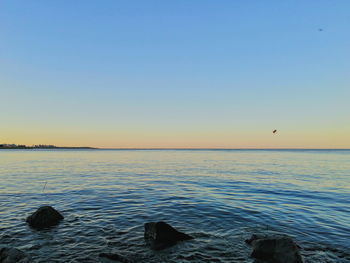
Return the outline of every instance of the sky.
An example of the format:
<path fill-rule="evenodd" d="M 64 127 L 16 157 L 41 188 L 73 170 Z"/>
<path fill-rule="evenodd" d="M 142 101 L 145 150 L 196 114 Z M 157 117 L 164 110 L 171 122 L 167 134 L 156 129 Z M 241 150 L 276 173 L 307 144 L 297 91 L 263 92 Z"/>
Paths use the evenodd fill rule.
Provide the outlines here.
<path fill-rule="evenodd" d="M 0 0 L 0 143 L 33 144 L 54 144 L 60 146 L 88 146 L 106 148 L 350 148 L 350 0 L 291 1 L 238 1 L 225 0 L 129 1 L 107 0 L 101 1 L 71 0 Z"/>

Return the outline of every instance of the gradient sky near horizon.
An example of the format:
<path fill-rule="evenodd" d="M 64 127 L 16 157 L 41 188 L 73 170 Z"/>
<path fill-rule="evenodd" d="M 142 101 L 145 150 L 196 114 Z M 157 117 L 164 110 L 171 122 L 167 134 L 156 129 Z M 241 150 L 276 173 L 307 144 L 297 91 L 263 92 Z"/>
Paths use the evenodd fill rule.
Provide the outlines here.
<path fill-rule="evenodd" d="M 125 147 L 162 147 L 285 148 L 350 148 L 350 0 L 324 1 L 216 1 L 212 0 L 142 1 L 99 1 L 37 0 L 33 1 L 1 0 L 0 8 L 0 143 L 37 144 L 52 144 L 64 146 Z M 272 134 L 272 129 L 278 129 L 277 135 Z"/>

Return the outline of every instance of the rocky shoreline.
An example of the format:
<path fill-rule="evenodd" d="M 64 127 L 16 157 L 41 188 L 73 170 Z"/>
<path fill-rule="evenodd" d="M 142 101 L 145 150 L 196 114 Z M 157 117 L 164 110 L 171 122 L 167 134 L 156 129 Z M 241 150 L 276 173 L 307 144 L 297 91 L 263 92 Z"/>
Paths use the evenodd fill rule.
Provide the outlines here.
<path fill-rule="evenodd" d="M 255 259 L 255 263 L 304 263 L 305 261 L 300 253 L 300 247 L 289 237 L 285 235 L 269 235 L 253 234 L 249 239 L 245 240 L 246 245 L 251 247 L 251 257 Z M 165 222 L 160 221 L 158 222 L 148 222 L 144 224 L 144 236 L 145 242 L 151 250 L 163 250 L 169 247 L 173 246 L 179 242 L 189 242 L 195 238 L 188 234 L 181 232 Z M 51 206 L 41 206 L 34 213 L 27 217 L 26 221 L 29 226 L 34 229 L 40 231 L 44 229 L 49 229 L 59 224 L 65 217 Z M 0 249 L 0 263 L 28 263 L 32 262 L 31 257 L 15 247 L 4 247 Z M 133 263 L 137 263 L 137 256 L 131 258 L 118 253 L 108 253 L 100 251 L 99 259 L 106 259 L 110 262 Z"/>

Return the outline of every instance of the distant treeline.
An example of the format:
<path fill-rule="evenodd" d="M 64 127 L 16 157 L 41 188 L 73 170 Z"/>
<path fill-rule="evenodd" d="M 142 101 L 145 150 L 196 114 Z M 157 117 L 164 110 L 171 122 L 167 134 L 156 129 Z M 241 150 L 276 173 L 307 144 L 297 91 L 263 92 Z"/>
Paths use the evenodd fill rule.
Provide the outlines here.
<path fill-rule="evenodd" d="M 29 146 L 25 145 L 15 144 L 0 144 L 0 149 L 94 149 L 90 147 L 60 147 L 53 145 L 46 145 L 42 144 Z"/>

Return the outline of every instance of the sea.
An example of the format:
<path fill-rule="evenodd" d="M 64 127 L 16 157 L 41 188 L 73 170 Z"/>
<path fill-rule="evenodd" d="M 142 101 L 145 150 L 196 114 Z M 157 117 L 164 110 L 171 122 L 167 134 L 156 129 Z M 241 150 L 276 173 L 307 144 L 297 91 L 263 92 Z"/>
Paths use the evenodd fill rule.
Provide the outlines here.
<path fill-rule="evenodd" d="M 291 236 L 299 246 L 306 263 L 350 262 L 350 150 L 299 150 L 161 149 L 73 150 L 53 149 L 47 150 L 0 150 L 0 247 L 14 247 L 22 250 L 32 258 L 32 262 L 48 263 L 53 262 L 106 262 L 99 253 L 117 253 L 135 262 L 165 263 L 170 262 L 182 263 L 189 262 L 255 262 L 250 256 L 252 248 L 244 241 L 253 234 L 278 234 Z M 170 248 L 158 251 L 152 250 L 144 240 L 144 223 L 165 221 L 180 231 L 192 235 L 194 239 L 178 243 Z M 60 224 L 49 229 L 37 230 L 30 228 L 24 219 L 42 205 L 51 205 L 61 213 L 65 218 Z"/>

